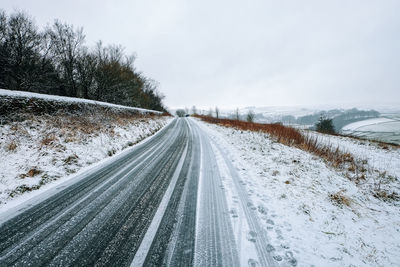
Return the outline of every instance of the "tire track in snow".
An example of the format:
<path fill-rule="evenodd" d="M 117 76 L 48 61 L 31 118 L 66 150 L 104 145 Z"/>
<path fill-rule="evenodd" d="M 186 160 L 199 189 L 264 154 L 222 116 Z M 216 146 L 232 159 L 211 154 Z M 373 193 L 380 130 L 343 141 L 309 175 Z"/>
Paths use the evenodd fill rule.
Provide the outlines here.
<path fill-rule="evenodd" d="M 195 259 L 194 266 L 239 266 L 240 264 L 233 232 L 226 200 L 224 192 L 222 188 L 222 181 L 216 163 L 215 156 L 208 137 L 197 125 L 194 125 L 200 135 L 201 149 L 202 153 L 201 158 L 201 175 L 199 187 L 197 220 L 196 231 Z"/>

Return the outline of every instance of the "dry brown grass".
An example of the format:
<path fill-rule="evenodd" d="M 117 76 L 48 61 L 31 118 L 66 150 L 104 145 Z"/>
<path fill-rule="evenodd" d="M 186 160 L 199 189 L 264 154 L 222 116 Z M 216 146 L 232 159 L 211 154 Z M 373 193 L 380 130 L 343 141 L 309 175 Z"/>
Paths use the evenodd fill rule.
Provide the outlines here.
<path fill-rule="evenodd" d="M 374 197 L 375 197 L 384 201 L 396 201 L 400 200 L 400 195 L 395 192 L 390 192 L 390 193 L 384 190 L 378 190 L 373 193 Z"/>
<path fill-rule="evenodd" d="M 43 146 L 47 146 L 53 143 L 54 143 L 55 139 L 56 141 L 56 136 L 54 135 L 50 135 L 45 137 L 41 140 L 40 145 Z"/>
<path fill-rule="evenodd" d="M 68 156 L 65 160 L 64 158 L 64 163 L 68 165 L 70 165 L 78 162 L 79 157 L 75 154 Z"/>
<path fill-rule="evenodd" d="M 6 150 L 10 152 L 11 152 L 16 150 L 17 146 L 16 142 L 13 140 L 7 145 Z"/>
<path fill-rule="evenodd" d="M 341 206 L 345 205 L 349 207 L 350 207 L 352 201 L 351 200 L 351 199 L 343 194 L 343 191 L 339 191 L 339 192 L 329 194 L 329 197 L 332 202 L 337 205 Z"/>
<path fill-rule="evenodd" d="M 368 182 L 367 174 L 374 173 L 368 166 L 368 161 L 355 158 L 351 153 L 340 150 L 339 147 L 334 147 L 330 144 L 323 143 L 314 135 L 308 133 L 304 133 L 297 129 L 279 124 L 265 124 L 227 119 L 219 119 L 207 116 L 201 116 L 197 115 L 197 117 L 204 121 L 228 127 L 232 127 L 241 130 L 262 132 L 268 134 L 279 142 L 286 145 L 298 148 L 318 156 L 331 166 L 343 172 L 346 177 L 358 185 L 364 184 Z M 386 184 L 395 179 L 384 172 L 378 175 L 378 177 L 373 176 L 376 180 L 371 191 L 373 196 L 384 201 L 400 201 L 400 195 L 386 187 L 382 189 L 381 185 L 384 183 Z M 328 196 L 337 204 L 351 206 L 351 199 L 347 197 L 341 191 Z M 271 175 L 276 176 L 280 172 L 274 171 Z M 285 181 L 286 184 L 290 184 L 290 181 Z"/>
<path fill-rule="evenodd" d="M 37 168 L 33 168 L 29 170 L 27 174 L 28 174 L 28 176 L 32 177 L 38 174 L 40 174 L 40 170 L 36 169 Z"/>
<path fill-rule="evenodd" d="M 20 178 L 33 177 L 41 173 L 41 171 L 35 167 L 33 168 L 32 168 L 25 174 L 20 175 Z"/>
<path fill-rule="evenodd" d="M 257 131 L 264 132 L 276 137 L 278 142 L 288 145 L 299 145 L 304 143 L 304 136 L 297 130 L 293 128 L 285 126 L 281 124 L 276 123 L 274 124 L 270 124 L 254 123 L 243 121 L 228 119 L 218 119 L 213 117 L 207 116 L 202 116 L 198 115 L 196 116 L 206 122 L 213 123 L 228 127 L 231 127 L 242 130 Z"/>
<path fill-rule="evenodd" d="M 204 121 L 228 127 L 231 127 L 242 130 L 254 131 L 266 133 L 275 138 L 280 143 L 290 146 L 296 147 L 311 153 L 327 161 L 331 165 L 336 168 L 340 168 L 344 169 L 345 166 L 350 165 L 349 171 L 360 173 L 363 166 L 355 160 L 354 156 L 350 153 L 341 151 L 338 147 L 334 148 L 330 145 L 325 144 L 319 141 L 318 138 L 309 134 L 304 134 L 297 129 L 279 124 L 278 123 L 270 124 L 255 123 L 229 119 L 219 119 L 208 116 L 201 116 L 197 115 L 197 117 Z"/>

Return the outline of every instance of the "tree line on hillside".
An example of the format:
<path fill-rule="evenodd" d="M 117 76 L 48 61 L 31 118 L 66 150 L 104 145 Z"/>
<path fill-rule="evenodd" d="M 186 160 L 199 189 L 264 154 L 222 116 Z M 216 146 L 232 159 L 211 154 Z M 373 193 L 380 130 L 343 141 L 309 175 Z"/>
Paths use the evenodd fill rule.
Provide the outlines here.
<path fill-rule="evenodd" d="M 93 49 L 85 46 L 85 36 L 82 28 L 78 28 L 56 20 L 53 25 L 47 27 L 42 30 L 38 29 L 32 18 L 22 12 L 16 12 L 10 15 L 0 10 L 0 88 L 14 90 L 19 90 L 32 92 L 90 99 L 124 105 L 163 111 L 165 110 L 162 101 L 163 97 L 157 90 L 158 84 L 153 80 L 146 77 L 135 69 L 134 65 L 135 55 L 125 55 L 124 48 L 119 45 L 112 45 L 104 46 L 100 40 Z"/>

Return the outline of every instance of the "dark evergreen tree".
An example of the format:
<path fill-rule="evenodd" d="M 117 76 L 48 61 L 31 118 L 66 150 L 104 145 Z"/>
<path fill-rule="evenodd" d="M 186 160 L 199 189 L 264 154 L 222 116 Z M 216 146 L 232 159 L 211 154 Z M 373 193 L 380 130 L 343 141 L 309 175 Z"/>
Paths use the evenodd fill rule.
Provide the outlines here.
<path fill-rule="evenodd" d="M 334 134 L 335 132 L 334 125 L 333 127 L 332 119 L 326 118 L 322 116 L 321 116 L 316 124 L 316 130 L 319 132 L 331 134 Z"/>

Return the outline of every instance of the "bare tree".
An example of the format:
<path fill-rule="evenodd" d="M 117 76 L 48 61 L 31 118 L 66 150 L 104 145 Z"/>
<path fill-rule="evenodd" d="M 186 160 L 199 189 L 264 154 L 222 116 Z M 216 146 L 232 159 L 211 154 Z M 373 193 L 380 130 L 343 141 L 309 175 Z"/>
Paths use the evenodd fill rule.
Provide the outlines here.
<path fill-rule="evenodd" d="M 40 76 L 39 68 L 40 54 L 40 47 L 41 37 L 32 19 L 22 12 L 18 12 L 7 18 L 4 12 L 1 15 L 0 38 L 1 68 L 0 72 L 1 86 L 7 87 L 8 89 L 19 90 L 25 90 L 30 91 L 33 85 Z"/>
<path fill-rule="evenodd" d="M 215 107 L 215 113 L 217 120 L 219 118 L 219 114 L 220 112 L 218 107 Z"/>
<path fill-rule="evenodd" d="M 193 105 L 192 108 L 192 114 L 195 115 L 197 114 L 197 111 L 196 106 Z"/>
<path fill-rule="evenodd" d="M 247 113 L 246 120 L 249 122 L 254 122 L 255 115 L 253 111 L 251 110 L 249 110 L 248 115 Z"/>
<path fill-rule="evenodd" d="M 53 53 L 53 57 L 56 59 L 56 66 L 66 84 L 67 90 L 67 95 L 72 96 L 76 96 L 78 88 L 77 87 L 77 72 L 76 72 L 78 58 L 80 55 L 85 38 L 82 27 L 75 30 L 73 26 L 68 24 L 62 23 L 56 20 L 52 28 L 47 29 L 47 33 L 50 37 L 51 43 L 51 49 Z"/>
<path fill-rule="evenodd" d="M 135 69 L 134 65 L 135 55 L 126 55 L 122 46 L 118 45 L 111 45 L 104 47 L 100 41 L 93 50 L 88 49 L 84 44 L 85 37 L 82 28 L 76 28 L 72 26 L 58 21 L 41 31 L 36 28 L 34 20 L 22 12 L 16 12 L 9 16 L 0 9 L 0 88 L 7 88 L 13 90 L 33 91 L 34 92 L 86 98 L 126 105 L 165 111 L 162 101 L 164 97 L 157 89 L 158 83 L 146 77 Z"/>
<path fill-rule="evenodd" d="M 179 117 L 184 117 L 185 115 L 185 111 L 183 109 L 180 109 L 176 110 L 176 115 Z"/>
<path fill-rule="evenodd" d="M 96 70 L 98 65 L 98 61 L 96 55 L 89 53 L 86 48 L 82 53 L 77 61 L 77 78 L 78 84 L 77 93 L 77 97 L 85 98 L 89 98 L 89 93 L 95 90 L 94 88 Z"/>
<path fill-rule="evenodd" d="M 240 115 L 239 108 L 236 108 L 234 114 L 234 119 L 236 120 L 240 120 Z"/>

